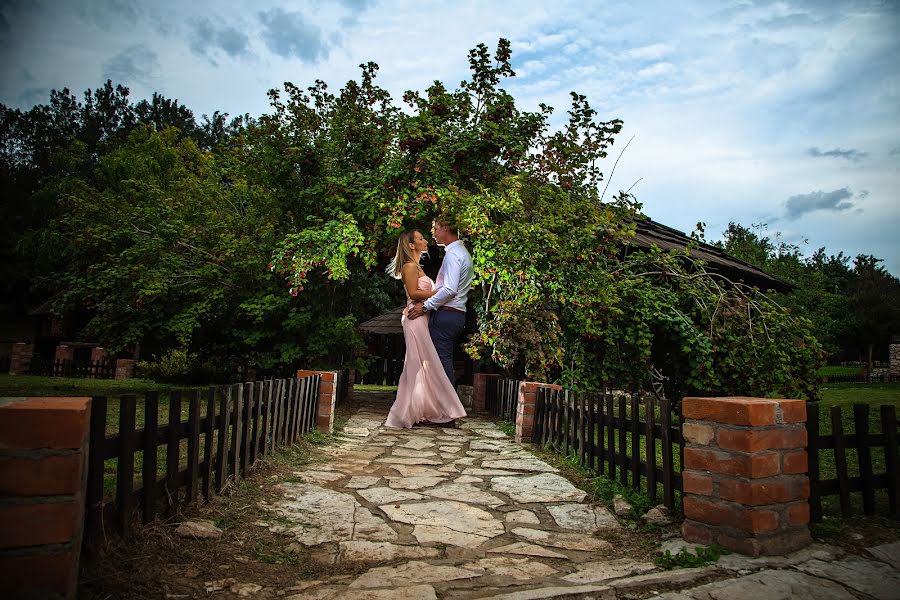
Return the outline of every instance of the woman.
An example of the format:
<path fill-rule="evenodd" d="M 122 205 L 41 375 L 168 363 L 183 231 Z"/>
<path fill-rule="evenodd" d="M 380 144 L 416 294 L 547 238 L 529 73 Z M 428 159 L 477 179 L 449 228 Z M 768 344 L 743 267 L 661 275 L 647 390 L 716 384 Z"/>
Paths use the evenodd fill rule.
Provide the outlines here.
<path fill-rule="evenodd" d="M 413 320 L 407 319 L 406 312 L 414 302 L 422 302 L 435 294 L 434 282 L 424 274 L 419 264 L 422 254 L 427 251 L 428 243 L 418 230 L 403 232 L 398 240 L 397 253 L 386 271 L 392 276 L 403 281 L 407 296 L 407 306 L 403 312 L 402 323 L 406 348 L 404 368 L 399 381 L 396 399 L 392 406 L 386 422 L 387 427 L 409 428 L 418 423 L 431 425 L 451 422 L 466 415 L 458 396 L 445 371 L 429 334 L 427 315 Z"/>

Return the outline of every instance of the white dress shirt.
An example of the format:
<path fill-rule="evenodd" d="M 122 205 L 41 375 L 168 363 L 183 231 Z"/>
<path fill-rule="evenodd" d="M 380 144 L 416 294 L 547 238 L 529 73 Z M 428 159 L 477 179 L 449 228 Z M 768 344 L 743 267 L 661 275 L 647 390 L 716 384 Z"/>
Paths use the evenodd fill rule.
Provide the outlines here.
<path fill-rule="evenodd" d="M 473 267 L 472 258 L 461 240 L 456 240 L 445 247 L 445 256 L 435 282 L 436 294 L 424 302 L 424 307 L 430 311 L 443 306 L 459 310 L 465 312 L 468 292 L 471 286 L 473 278 Z"/>

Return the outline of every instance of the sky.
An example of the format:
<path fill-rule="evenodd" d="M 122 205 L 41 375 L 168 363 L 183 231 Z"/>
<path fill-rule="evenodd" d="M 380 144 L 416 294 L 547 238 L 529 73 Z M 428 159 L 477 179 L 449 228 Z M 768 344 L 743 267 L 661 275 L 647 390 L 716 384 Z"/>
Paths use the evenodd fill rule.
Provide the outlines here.
<path fill-rule="evenodd" d="M 883 259 L 888 270 L 900 277 L 900 1 L 666 2 L 361 0 L 259 1 L 0 0 L 0 103 L 24 109 L 48 100 L 50 90 L 67 87 L 77 95 L 108 80 L 128 86 L 135 101 L 159 92 L 188 106 L 198 116 L 218 111 L 256 116 L 268 111 L 267 91 L 289 81 L 303 88 L 321 78 L 334 90 L 359 76 L 359 64 L 374 60 L 380 67 L 378 81 L 400 105 L 404 90 L 425 90 L 435 79 L 454 89 L 468 74 L 467 51 L 483 42 L 493 49 L 500 37 L 511 39 L 514 77 L 503 84 L 523 110 L 536 110 L 541 101 L 556 108 L 552 124 L 563 124 L 573 90 L 585 95 L 602 120 L 622 119 L 625 125 L 603 167 L 609 194 L 629 187 L 650 218 L 688 233 L 703 221 L 708 241 L 720 240 L 729 222 L 738 222 L 778 241 L 798 245 L 807 256 L 823 245 L 830 254 L 871 254 Z"/>

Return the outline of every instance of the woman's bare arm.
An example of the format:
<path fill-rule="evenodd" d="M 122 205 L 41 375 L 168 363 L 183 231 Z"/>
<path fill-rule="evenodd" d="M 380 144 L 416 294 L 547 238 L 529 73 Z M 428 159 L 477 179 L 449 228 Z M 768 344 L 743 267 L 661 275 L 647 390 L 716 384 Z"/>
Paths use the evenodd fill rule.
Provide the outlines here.
<path fill-rule="evenodd" d="M 401 274 L 407 293 L 411 299 L 418 301 L 422 301 L 426 300 L 435 294 L 436 290 L 422 290 L 418 289 L 418 268 L 414 263 L 408 262 L 402 266 Z"/>

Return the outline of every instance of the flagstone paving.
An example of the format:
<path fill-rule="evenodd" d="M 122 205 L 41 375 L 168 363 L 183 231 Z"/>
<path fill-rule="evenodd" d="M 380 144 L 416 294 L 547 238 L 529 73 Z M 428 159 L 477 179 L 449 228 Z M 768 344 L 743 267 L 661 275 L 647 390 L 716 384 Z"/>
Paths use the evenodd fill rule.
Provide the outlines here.
<path fill-rule="evenodd" d="M 585 503 L 585 493 L 558 474 L 557 469 L 533 456 L 486 420 L 469 417 L 457 428 L 415 428 L 407 430 L 384 428 L 385 407 L 362 408 L 345 426 L 341 442 L 324 450 L 329 459 L 298 472 L 296 480 L 280 484 L 281 499 L 261 506 L 273 515 L 269 529 L 291 537 L 310 550 L 315 561 L 336 565 L 364 563 L 370 567 L 356 577 L 336 576 L 275 593 L 286 600 L 479 598 L 649 598 L 661 590 L 679 589 L 656 597 L 679 600 L 790 598 L 793 593 L 815 598 L 897 598 L 900 582 L 897 566 L 897 545 L 873 548 L 869 557 L 843 557 L 837 549 L 817 545 L 786 558 L 752 559 L 730 555 L 711 567 L 663 571 L 654 564 L 624 557 L 605 537 L 623 532 L 620 524 L 607 508 Z M 668 546 L 676 551 L 680 540 L 671 540 Z"/>

